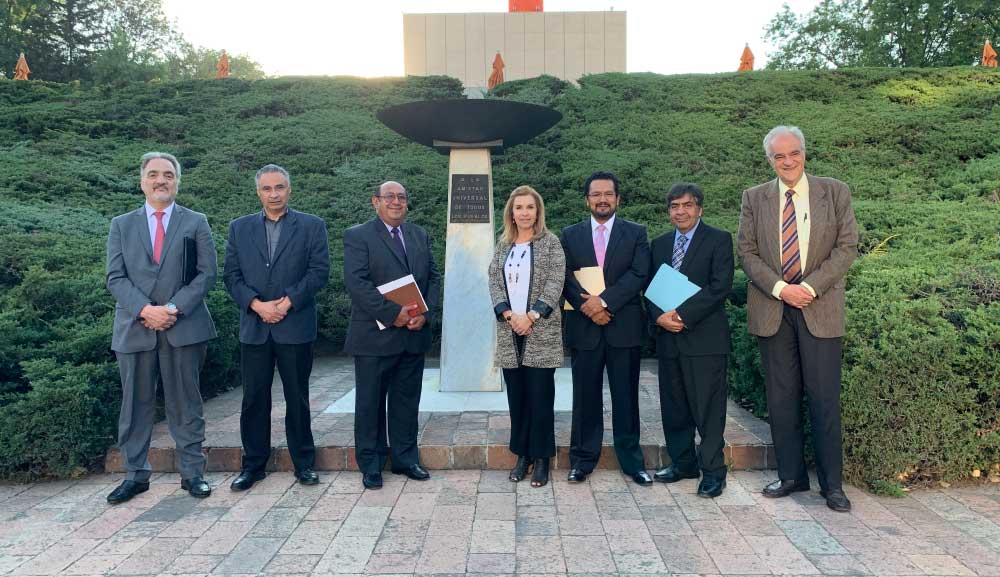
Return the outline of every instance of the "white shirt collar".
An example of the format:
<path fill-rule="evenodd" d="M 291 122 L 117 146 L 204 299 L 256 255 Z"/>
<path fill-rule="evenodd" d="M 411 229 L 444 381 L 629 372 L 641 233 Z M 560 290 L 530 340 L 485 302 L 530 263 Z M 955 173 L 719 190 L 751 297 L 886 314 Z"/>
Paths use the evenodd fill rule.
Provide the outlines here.
<path fill-rule="evenodd" d="M 151 219 L 156 211 L 147 201 L 144 206 L 147 219 Z M 171 202 L 171 204 L 164 208 L 163 211 L 165 214 L 165 218 L 169 220 L 175 205 L 175 202 Z"/>
<path fill-rule="evenodd" d="M 700 218 L 693 227 L 685 233 L 681 233 L 680 231 L 675 229 L 675 242 L 681 236 L 685 236 L 687 239 L 688 245 L 692 239 L 700 223 Z"/>

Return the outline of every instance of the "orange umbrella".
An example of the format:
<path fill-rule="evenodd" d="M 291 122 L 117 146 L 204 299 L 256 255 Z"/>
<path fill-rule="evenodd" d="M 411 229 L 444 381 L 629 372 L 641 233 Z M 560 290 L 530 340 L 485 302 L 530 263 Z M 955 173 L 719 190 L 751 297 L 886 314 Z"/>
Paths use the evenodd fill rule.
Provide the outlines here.
<path fill-rule="evenodd" d="M 989 41 L 986 41 L 983 51 L 982 62 L 982 66 L 996 68 L 998 67 L 998 63 L 997 52 L 994 50 Z"/>
<path fill-rule="evenodd" d="M 217 64 L 217 69 L 216 78 L 227 78 L 230 74 L 230 70 L 229 59 L 227 54 L 225 50 L 223 50 L 222 54 Z"/>
<path fill-rule="evenodd" d="M 22 52 L 16 64 L 14 76 L 14 80 L 28 80 L 28 76 L 31 72 L 29 67 L 28 67 L 24 53 Z"/>
<path fill-rule="evenodd" d="M 754 63 L 754 56 L 747 43 L 742 53 L 739 66 L 738 71 L 752 71 Z"/>
<path fill-rule="evenodd" d="M 504 82 L 504 72 L 505 64 L 498 50 L 492 65 L 492 72 L 488 80 L 488 89 L 492 90 L 494 88 L 498 85 Z"/>

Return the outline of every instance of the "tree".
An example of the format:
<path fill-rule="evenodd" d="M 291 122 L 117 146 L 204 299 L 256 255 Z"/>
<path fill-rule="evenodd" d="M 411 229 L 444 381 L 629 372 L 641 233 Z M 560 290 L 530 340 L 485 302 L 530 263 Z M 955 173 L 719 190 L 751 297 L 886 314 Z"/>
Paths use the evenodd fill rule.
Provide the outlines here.
<path fill-rule="evenodd" d="M 768 69 L 809 69 L 866 66 L 923 67 L 973 64 L 978 58 L 984 39 L 1000 35 L 1000 4 L 992 0 L 823 0 L 815 9 L 800 18 L 786 4 L 765 29 L 764 40 L 779 47 L 776 52 L 769 54 Z"/>

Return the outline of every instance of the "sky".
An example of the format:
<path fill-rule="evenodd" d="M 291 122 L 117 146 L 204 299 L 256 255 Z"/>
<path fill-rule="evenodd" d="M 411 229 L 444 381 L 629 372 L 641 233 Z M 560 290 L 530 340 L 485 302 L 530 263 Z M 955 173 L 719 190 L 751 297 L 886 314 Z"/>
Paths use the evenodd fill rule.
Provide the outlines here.
<path fill-rule="evenodd" d="M 368 77 L 403 76 L 402 13 L 507 12 L 508 0 L 256 0 L 163 0 L 164 10 L 189 42 L 206 47 L 226 50 L 231 54 L 244 54 L 257 61 L 268 75 L 350 75 Z M 755 68 L 762 68 L 772 47 L 763 44 L 763 29 L 786 2 L 799 15 L 811 10 L 820 0 L 545 0 L 544 7 L 546 12 L 615 10 L 627 12 L 627 72 L 654 72 L 663 74 L 735 72 L 745 42 L 756 56 Z"/>

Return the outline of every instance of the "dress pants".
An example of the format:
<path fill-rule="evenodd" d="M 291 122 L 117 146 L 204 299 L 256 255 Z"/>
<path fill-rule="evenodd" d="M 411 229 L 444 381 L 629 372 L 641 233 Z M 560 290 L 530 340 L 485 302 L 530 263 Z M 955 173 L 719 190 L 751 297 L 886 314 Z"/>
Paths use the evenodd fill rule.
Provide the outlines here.
<path fill-rule="evenodd" d="M 419 406 L 424 365 L 424 354 L 404 353 L 391 356 L 355 356 L 356 401 L 355 420 L 355 435 L 356 457 L 360 471 L 364 473 L 378 473 L 385 467 L 387 456 L 391 455 L 393 468 L 406 468 L 419 463 L 419 452 L 417 444 Z"/>
<path fill-rule="evenodd" d="M 275 365 L 281 378 L 286 406 L 285 424 L 287 443 L 294 466 L 297 471 L 314 468 L 315 460 L 315 449 L 311 426 L 311 419 L 309 399 L 309 380 L 313 363 L 314 343 L 290 344 L 276 343 L 270 335 L 265 343 L 258 345 L 241 343 L 241 368 L 243 387 L 243 397 L 240 421 L 241 438 L 244 452 L 242 468 L 246 471 L 263 471 L 266 467 L 271 451 L 271 429 L 272 389 Z"/>
<path fill-rule="evenodd" d="M 786 304 L 778 332 L 770 337 L 758 337 L 764 371 L 769 417 L 780 479 L 802 481 L 808 479 L 803 452 L 804 443 L 801 407 L 804 391 L 808 396 L 808 400 L 818 479 L 822 490 L 842 489 L 842 442 L 840 401 L 842 338 L 816 338 L 809 332 L 801 310 Z"/>
<path fill-rule="evenodd" d="M 532 459 L 555 457 L 554 420 L 554 376 L 555 368 L 541 368 L 521 366 L 514 369 L 503 369 L 511 419 L 510 450 L 514 454 Z"/>
<path fill-rule="evenodd" d="M 603 375 L 606 367 L 608 373 L 612 405 L 612 417 L 614 448 L 621 468 L 624 473 L 631 475 L 645 469 L 644 460 L 640 444 L 640 425 L 638 409 L 638 386 L 640 362 L 640 347 L 619 348 L 608 345 L 602 336 L 598 346 L 592 350 L 571 349 L 571 356 L 573 383 L 573 404 L 570 461 L 570 466 L 589 473 L 593 470 L 599 459 L 602 448 L 604 427 L 603 404 Z"/>
<path fill-rule="evenodd" d="M 205 428 L 200 390 L 200 372 L 206 356 L 207 342 L 181 347 L 171 347 L 164 332 L 157 332 L 157 344 L 154 350 L 132 353 L 116 352 L 123 390 L 122 406 L 119 421 L 119 448 L 123 456 L 127 479 L 145 483 L 152 476 L 148 455 L 156 407 L 156 391 L 158 380 L 162 382 L 168 427 L 178 452 L 181 477 L 187 479 L 203 476 L 206 462 L 202 449 Z"/>
<path fill-rule="evenodd" d="M 658 375 L 662 424 L 665 435 L 668 455 L 675 466 L 685 471 L 700 469 L 705 477 L 725 478 L 727 470 L 723 453 L 727 395 L 727 355 L 681 356 L 670 358 L 658 355 Z M 696 454 L 695 435 L 696 428 L 701 438 L 701 442 Z"/>

